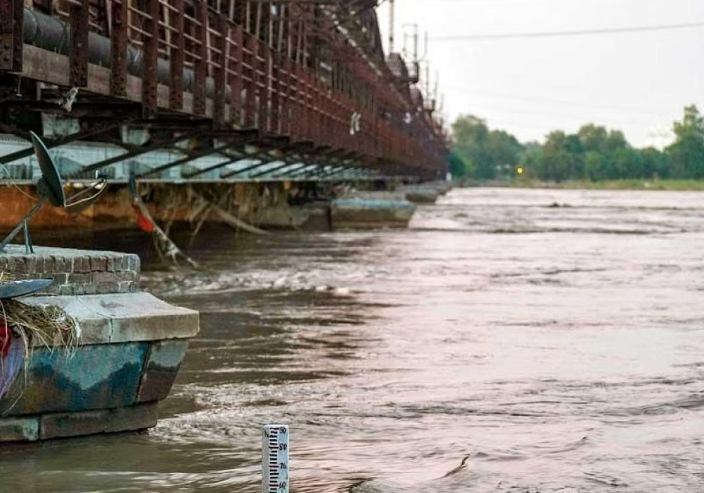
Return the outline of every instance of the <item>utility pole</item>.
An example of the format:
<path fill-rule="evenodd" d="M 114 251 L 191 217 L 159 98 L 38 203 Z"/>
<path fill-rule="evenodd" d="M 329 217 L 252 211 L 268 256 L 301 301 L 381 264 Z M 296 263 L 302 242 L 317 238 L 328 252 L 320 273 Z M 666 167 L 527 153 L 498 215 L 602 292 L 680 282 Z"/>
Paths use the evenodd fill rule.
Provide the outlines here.
<path fill-rule="evenodd" d="M 418 58 L 418 37 L 419 39 L 418 30 L 418 26 L 416 23 L 415 27 L 414 38 L 414 45 L 413 43 L 414 48 L 414 52 L 413 59 L 414 63 L 417 63 L 419 59 Z"/>
<path fill-rule="evenodd" d="M 395 21 L 394 17 L 395 13 L 395 9 L 394 6 L 395 0 L 389 0 L 389 54 L 393 53 L 394 49 L 394 29 Z"/>
<path fill-rule="evenodd" d="M 436 75 L 434 89 L 434 98 L 436 101 L 438 97 L 439 87 L 439 72 L 436 71 Z"/>

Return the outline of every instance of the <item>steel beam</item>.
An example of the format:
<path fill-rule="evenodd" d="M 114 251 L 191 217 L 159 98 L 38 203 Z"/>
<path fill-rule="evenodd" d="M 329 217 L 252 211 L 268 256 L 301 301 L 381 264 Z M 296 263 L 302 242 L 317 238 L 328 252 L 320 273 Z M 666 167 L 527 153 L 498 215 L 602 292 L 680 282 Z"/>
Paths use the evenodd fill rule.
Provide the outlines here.
<path fill-rule="evenodd" d="M 193 111 L 197 115 L 205 115 L 206 109 L 206 90 L 207 68 L 208 54 L 207 50 L 208 38 L 208 5 L 206 1 L 201 1 L 194 4 L 196 23 L 196 41 L 197 45 L 196 52 L 196 57 L 194 61 Z"/>
<path fill-rule="evenodd" d="M 127 59 L 128 15 L 128 0 L 123 0 L 112 4 L 111 36 L 110 37 L 111 49 L 110 94 L 114 96 L 122 97 L 126 96 L 127 70 Z"/>
<path fill-rule="evenodd" d="M 256 177 L 267 175 L 283 169 L 294 165 L 298 163 L 295 162 L 284 162 L 284 164 L 275 167 L 267 170 L 262 171 L 256 174 L 250 176 L 250 178 L 258 178 Z M 269 163 L 279 161 L 278 159 L 271 162 Z M 270 177 L 274 179 L 274 176 Z"/>
<path fill-rule="evenodd" d="M 221 175 L 221 179 L 226 179 L 249 171 L 271 163 L 273 161 L 260 161 L 262 162 L 247 167 L 239 170 L 235 170 L 227 174 Z"/>
<path fill-rule="evenodd" d="M 23 67 L 23 26 L 24 4 L 23 0 L 0 0 L 0 71 L 21 72 Z"/>
<path fill-rule="evenodd" d="M 316 178 L 321 179 L 330 177 L 345 171 L 349 170 L 351 168 L 343 167 L 339 167 L 337 168 L 333 168 L 333 170 L 329 170 L 329 171 L 320 175 L 317 175 Z"/>
<path fill-rule="evenodd" d="M 230 76 L 230 85 L 231 89 L 230 104 L 230 124 L 243 125 L 243 106 L 242 102 L 243 76 L 243 64 L 244 54 L 243 47 L 244 39 L 243 26 L 238 24 L 234 28 L 233 39 L 235 43 L 235 58 L 234 63 L 235 67 L 233 72 Z"/>
<path fill-rule="evenodd" d="M 322 177 L 335 170 L 346 170 L 353 169 L 353 166 L 339 165 L 326 165 L 315 171 L 311 176 L 314 177 Z"/>
<path fill-rule="evenodd" d="M 143 68 L 141 76 L 142 80 L 142 103 L 144 106 L 144 117 L 150 117 L 156 114 L 158 107 L 157 93 L 158 83 L 157 75 L 158 71 L 159 37 L 160 30 L 159 26 L 160 10 L 159 0 L 145 0 L 146 19 L 144 31 L 147 38 L 143 45 Z"/>
<path fill-rule="evenodd" d="M 79 171 L 82 173 L 97 170 L 116 163 L 138 156 L 170 147 L 181 141 L 195 137 L 202 134 L 202 131 L 190 134 L 185 134 L 149 145 L 144 146 L 125 153 L 90 165 Z"/>
<path fill-rule="evenodd" d="M 276 177 L 281 177 L 286 179 L 295 177 L 307 171 L 309 172 L 317 168 L 320 165 L 314 164 L 297 163 L 302 165 L 295 169 L 290 173 L 285 172 L 276 174 Z M 296 162 L 291 165 L 297 164 Z"/>
<path fill-rule="evenodd" d="M 88 84 L 88 64 L 89 16 L 90 12 L 88 4 L 71 4 L 69 8 L 69 16 L 71 32 L 69 58 L 70 62 L 69 83 L 72 87 L 86 87 Z"/>
<path fill-rule="evenodd" d="M 194 153 L 188 153 L 185 157 L 169 163 L 159 166 L 136 176 L 136 178 L 141 178 L 155 174 L 169 169 L 174 167 L 179 166 L 200 158 L 219 153 L 224 150 L 243 144 L 240 140 L 236 142 L 232 142 Z"/>
<path fill-rule="evenodd" d="M 288 178 L 298 178 L 302 176 L 305 177 L 309 176 L 312 172 L 318 171 L 319 165 L 315 164 L 316 165 L 307 165 L 301 168 L 286 176 Z"/>
<path fill-rule="evenodd" d="M 243 159 L 240 155 L 239 157 L 233 157 L 225 161 L 209 167 L 191 173 L 183 174 L 182 172 L 182 178 L 187 179 L 191 179 L 211 171 L 213 171 L 234 163 Z"/>
<path fill-rule="evenodd" d="M 217 18 L 217 23 L 218 37 L 216 41 L 216 62 L 218 66 L 215 70 L 214 78 L 213 119 L 215 128 L 223 128 L 225 123 L 225 110 L 226 102 L 225 98 L 227 86 L 228 50 L 229 24 L 226 17 L 221 13 Z"/>
<path fill-rule="evenodd" d="M 176 0 L 175 5 L 176 9 L 171 13 L 173 21 L 173 31 L 171 31 L 171 37 L 174 47 L 169 47 L 169 65 L 170 69 L 169 96 L 169 109 L 180 111 L 183 109 L 183 95 L 185 52 L 184 20 L 185 8 L 185 0 Z M 125 2 L 128 0 L 121 0 Z"/>
<path fill-rule="evenodd" d="M 247 156 L 243 154 L 233 156 L 232 154 L 223 151 L 221 154 L 226 157 L 230 158 L 229 160 L 222 162 L 201 170 L 183 175 L 181 176 L 184 178 L 189 179 L 226 166 L 228 165 L 247 158 Z M 242 145 L 248 143 L 246 137 L 237 145 Z M 249 136 L 253 140 L 257 136 Z"/>
<path fill-rule="evenodd" d="M 53 148 L 82 139 L 100 134 L 116 128 L 130 120 L 124 121 L 113 121 L 107 124 L 94 126 L 88 130 L 79 132 L 63 137 L 55 139 L 45 139 L 44 141 L 47 148 Z M 0 164 L 6 164 L 16 160 L 24 158 L 34 154 L 33 146 L 29 148 L 14 152 L 0 157 Z M 18 130 L 9 128 L 6 125 L 0 124 L 0 129 L 9 133 L 24 135 L 29 141 L 29 134 L 26 132 L 19 132 Z"/>

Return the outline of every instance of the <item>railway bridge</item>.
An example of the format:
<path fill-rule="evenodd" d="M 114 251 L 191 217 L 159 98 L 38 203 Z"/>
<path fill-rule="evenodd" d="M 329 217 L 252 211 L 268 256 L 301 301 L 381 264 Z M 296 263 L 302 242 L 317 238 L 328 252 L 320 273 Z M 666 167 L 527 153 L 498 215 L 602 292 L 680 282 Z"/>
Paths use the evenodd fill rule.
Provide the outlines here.
<path fill-rule="evenodd" d="M 418 68 L 397 53 L 383 54 L 374 0 L 282 0 L 275 2 L 232 0 L 0 0 L 0 181 L 35 183 L 38 171 L 29 142 L 29 131 L 42 135 L 64 177 L 74 181 L 92 179 L 98 171 L 114 182 L 136 181 L 179 183 L 216 183 L 270 181 L 368 180 L 394 177 L 414 181 L 445 177 L 446 137 L 431 100 L 418 89 Z"/>

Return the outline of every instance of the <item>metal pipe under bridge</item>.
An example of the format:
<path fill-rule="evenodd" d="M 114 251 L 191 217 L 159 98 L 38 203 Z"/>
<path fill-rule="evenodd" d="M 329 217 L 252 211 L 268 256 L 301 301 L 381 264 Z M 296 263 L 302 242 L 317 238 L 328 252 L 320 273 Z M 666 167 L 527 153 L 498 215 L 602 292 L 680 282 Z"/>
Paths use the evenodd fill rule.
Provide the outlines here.
<path fill-rule="evenodd" d="M 28 140 L 29 130 L 43 135 L 64 177 L 77 181 L 93 178 L 98 170 L 117 182 L 127 181 L 131 173 L 142 181 L 195 182 L 372 179 L 395 177 L 417 180 L 445 177 L 447 138 L 432 101 L 425 101 L 418 87 L 418 69 L 395 53 L 384 56 L 375 10 L 376 0 L 289 0 L 276 2 L 223 0 L 0 0 L 0 181 L 34 182 L 39 175 Z"/>

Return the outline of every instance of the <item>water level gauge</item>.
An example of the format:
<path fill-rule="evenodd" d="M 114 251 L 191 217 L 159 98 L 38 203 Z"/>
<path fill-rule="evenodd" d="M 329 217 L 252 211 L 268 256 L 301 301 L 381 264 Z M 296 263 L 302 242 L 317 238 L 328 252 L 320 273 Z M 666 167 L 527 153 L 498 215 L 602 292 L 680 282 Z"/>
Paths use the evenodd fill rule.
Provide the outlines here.
<path fill-rule="evenodd" d="M 263 449 L 262 470 L 263 474 L 262 489 L 263 493 L 289 493 L 289 430 L 288 425 L 265 425 L 263 428 L 262 451 Z"/>

